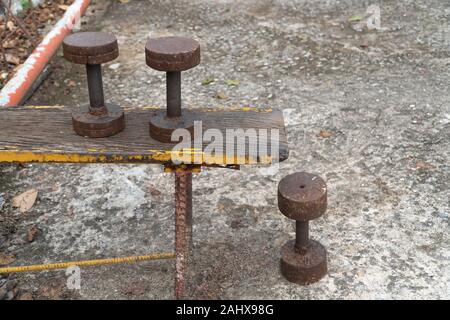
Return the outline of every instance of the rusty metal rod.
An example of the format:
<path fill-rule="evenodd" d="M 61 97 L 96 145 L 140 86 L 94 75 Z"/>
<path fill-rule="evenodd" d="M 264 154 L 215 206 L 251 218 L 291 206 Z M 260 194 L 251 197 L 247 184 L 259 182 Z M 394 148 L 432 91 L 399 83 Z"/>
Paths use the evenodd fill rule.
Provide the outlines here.
<path fill-rule="evenodd" d="M 86 64 L 87 77 L 89 94 L 90 103 L 91 111 L 95 113 L 105 106 L 104 101 L 104 97 L 102 77 L 101 65 L 97 64 L 93 65 L 94 64 Z"/>
<path fill-rule="evenodd" d="M 175 295 L 176 299 L 182 299 L 184 295 L 185 287 L 186 262 L 187 258 L 188 244 L 187 234 L 188 230 L 187 226 L 189 218 L 188 216 L 189 208 L 192 204 L 192 200 L 188 198 L 193 194 L 188 192 L 190 183 L 192 176 L 190 170 L 180 169 L 175 169 L 175 244 L 176 260 L 175 291 Z"/>
<path fill-rule="evenodd" d="M 296 233 L 295 248 L 299 250 L 303 250 L 306 249 L 309 243 L 309 221 L 296 221 Z"/>
<path fill-rule="evenodd" d="M 193 225 L 192 216 L 192 209 L 193 211 L 192 204 L 192 171 L 190 170 L 186 172 L 187 192 L 187 207 L 186 218 L 187 238 L 188 242 L 191 247 L 192 244 L 192 223 Z"/>
<path fill-rule="evenodd" d="M 167 115 L 169 118 L 176 117 L 181 117 L 181 72 L 166 72 L 166 88 L 167 110 Z"/>

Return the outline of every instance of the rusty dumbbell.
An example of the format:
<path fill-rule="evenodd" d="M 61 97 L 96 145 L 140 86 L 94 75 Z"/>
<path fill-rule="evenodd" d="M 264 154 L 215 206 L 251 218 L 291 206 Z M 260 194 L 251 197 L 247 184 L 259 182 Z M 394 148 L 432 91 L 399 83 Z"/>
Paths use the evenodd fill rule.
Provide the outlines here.
<path fill-rule="evenodd" d="M 319 176 L 304 172 L 299 172 L 284 177 L 280 182 L 278 188 L 278 202 L 279 210 L 287 217 L 296 221 L 296 239 L 288 242 L 282 247 L 280 263 L 281 272 L 288 281 L 302 285 L 306 285 L 320 280 L 327 272 L 327 257 L 326 250 L 320 243 L 309 238 L 309 221 L 317 218 L 323 215 L 327 207 L 327 188 L 325 183 Z"/>
<path fill-rule="evenodd" d="M 148 66 L 159 71 L 166 71 L 166 85 L 167 107 L 166 113 L 162 112 L 158 112 L 153 115 L 150 120 L 150 136 L 156 140 L 163 142 L 171 142 L 171 137 L 172 133 L 175 129 L 182 128 L 189 130 L 193 137 L 193 120 L 187 112 L 182 112 L 181 87 L 181 72 L 192 68 L 196 66 L 200 63 L 200 46 L 198 42 L 189 38 L 177 37 L 163 37 L 161 38 L 149 39 L 145 48 L 146 58 L 146 62 Z"/>
<path fill-rule="evenodd" d="M 81 32 L 70 35 L 63 40 L 63 52 L 66 59 L 74 63 L 86 65 L 87 76 L 90 104 L 89 106 L 84 106 L 73 112 L 72 117 L 74 130 L 78 135 L 96 138 L 111 136 L 120 132 L 125 128 L 125 121 L 123 109 L 117 105 L 109 103 L 105 104 L 104 98 L 101 65 L 117 58 L 119 53 L 117 40 L 113 34 L 102 32 Z"/>

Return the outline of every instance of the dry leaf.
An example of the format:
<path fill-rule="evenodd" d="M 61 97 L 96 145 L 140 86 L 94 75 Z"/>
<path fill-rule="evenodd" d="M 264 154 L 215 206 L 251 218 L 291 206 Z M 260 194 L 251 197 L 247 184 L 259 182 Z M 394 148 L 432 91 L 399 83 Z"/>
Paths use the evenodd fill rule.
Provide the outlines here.
<path fill-rule="evenodd" d="M 161 195 L 161 191 L 156 188 L 155 186 L 151 185 L 149 187 L 150 194 L 153 196 L 159 196 Z"/>
<path fill-rule="evenodd" d="M 31 243 L 32 242 L 34 241 L 36 237 L 39 233 L 39 229 L 33 226 L 33 227 L 28 230 L 27 235 L 27 241 Z"/>
<path fill-rule="evenodd" d="M 12 21 L 8 21 L 6 25 L 10 32 L 11 31 L 15 28 L 13 27 L 15 27 L 13 22 Z"/>
<path fill-rule="evenodd" d="M 5 54 L 6 60 L 7 62 L 15 65 L 19 65 L 20 63 L 20 58 L 18 56 L 7 53 Z"/>
<path fill-rule="evenodd" d="M 430 164 L 425 162 L 420 161 L 416 163 L 416 169 L 420 170 L 424 170 L 431 169 L 434 167 Z"/>
<path fill-rule="evenodd" d="M 2 43 L 3 48 L 8 49 L 16 48 L 17 47 L 17 43 L 16 39 L 14 39 L 12 40 L 6 41 L 4 41 L 3 45 Z"/>
<path fill-rule="evenodd" d="M 70 7 L 67 5 L 58 5 L 58 9 L 59 8 L 64 11 L 65 11 Z"/>
<path fill-rule="evenodd" d="M 319 134 L 320 137 L 324 138 L 328 138 L 332 136 L 333 134 L 333 132 L 325 130 L 321 130 Z"/>
<path fill-rule="evenodd" d="M 35 202 L 37 198 L 38 192 L 39 191 L 35 189 L 31 189 L 17 196 L 12 199 L 12 203 L 13 207 L 18 207 L 22 213 L 26 212 L 31 209 Z"/>
<path fill-rule="evenodd" d="M 131 1 L 129 0 L 119 0 L 119 2 L 121 2 L 123 4 L 129 3 Z"/>
<path fill-rule="evenodd" d="M 15 257 L 1 253 L 0 254 L 0 265 L 8 265 L 15 261 L 16 260 Z"/>
<path fill-rule="evenodd" d="M 225 95 L 225 93 L 221 92 L 217 92 L 216 97 L 218 99 L 225 100 L 229 98 L 227 97 L 229 96 Z"/>

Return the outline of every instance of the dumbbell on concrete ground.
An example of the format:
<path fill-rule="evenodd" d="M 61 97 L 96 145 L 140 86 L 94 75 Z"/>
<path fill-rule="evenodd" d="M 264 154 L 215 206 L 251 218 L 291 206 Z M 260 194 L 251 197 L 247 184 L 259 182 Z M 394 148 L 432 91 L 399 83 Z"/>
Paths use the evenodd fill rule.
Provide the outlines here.
<path fill-rule="evenodd" d="M 279 210 L 287 217 L 296 221 L 296 239 L 288 242 L 282 247 L 280 263 L 281 272 L 288 281 L 302 285 L 306 285 L 320 280 L 327 272 L 327 259 L 326 250 L 319 242 L 309 239 L 309 221 L 321 217 L 326 210 L 327 206 L 327 188 L 325 183 L 319 176 L 304 172 L 299 172 L 284 177 L 280 182 L 278 188 L 278 202 Z"/>
<path fill-rule="evenodd" d="M 90 104 L 89 106 L 84 106 L 72 113 L 73 127 L 78 135 L 96 138 L 111 136 L 120 132 L 125 128 L 125 122 L 123 109 L 117 105 L 109 103 L 105 104 L 104 98 L 102 77 L 101 64 L 111 61 L 117 58 L 119 53 L 117 40 L 113 34 L 102 32 L 81 32 L 70 35 L 63 40 L 63 52 L 66 59 L 74 63 L 86 65 Z"/>
<path fill-rule="evenodd" d="M 200 46 L 198 42 L 192 39 L 180 37 L 163 37 L 161 38 L 149 39 L 145 47 L 146 57 L 146 62 L 148 66 L 159 71 L 166 71 L 166 77 L 167 113 L 157 113 L 151 117 L 150 124 L 150 136 L 156 140 L 163 142 L 171 142 L 171 136 L 173 131 L 179 128 L 183 128 L 191 131 L 191 137 L 193 137 L 193 120 L 187 112 L 182 112 L 181 87 L 181 72 L 192 68 L 196 66 L 200 63 Z"/>

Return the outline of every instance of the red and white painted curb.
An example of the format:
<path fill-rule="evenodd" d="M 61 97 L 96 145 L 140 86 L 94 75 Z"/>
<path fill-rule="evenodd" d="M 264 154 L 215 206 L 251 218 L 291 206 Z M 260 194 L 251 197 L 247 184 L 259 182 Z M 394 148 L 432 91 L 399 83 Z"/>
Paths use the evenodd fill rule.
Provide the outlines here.
<path fill-rule="evenodd" d="M 85 12 L 91 1 L 92 0 L 75 0 L 73 4 L 67 9 L 64 15 L 31 54 L 15 74 L 13 78 L 9 80 L 0 93 L 0 106 L 15 106 L 20 104 L 34 82 L 38 77 L 60 46 L 64 38 L 76 27 L 79 22 L 81 17 Z"/>

